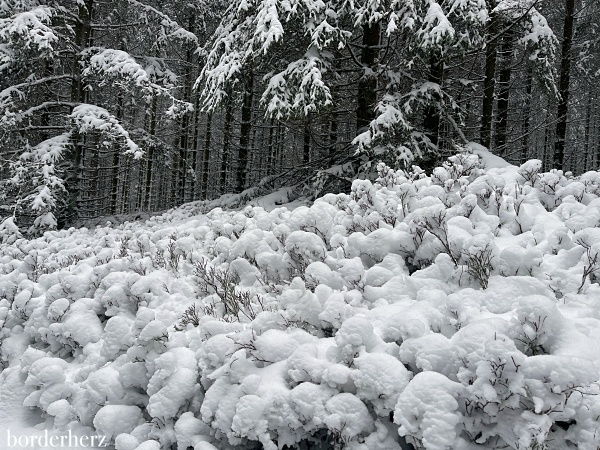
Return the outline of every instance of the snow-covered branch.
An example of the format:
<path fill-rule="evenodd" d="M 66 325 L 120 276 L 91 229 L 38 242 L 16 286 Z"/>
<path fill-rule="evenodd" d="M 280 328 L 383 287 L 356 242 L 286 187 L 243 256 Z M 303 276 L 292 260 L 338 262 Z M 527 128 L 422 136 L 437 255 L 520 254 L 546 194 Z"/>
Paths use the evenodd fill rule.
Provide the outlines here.
<path fill-rule="evenodd" d="M 85 104 L 81 104 L 74 108 L 69 117 L 73 120 L 77 131 L 82 134 L 94 132 L 98 132 L 112 143 L 116 143 L 121 142 L 126 148 L 124 154 L 131 155 L 136 159 L 140 158 L 144 155 L 144 151 L 130 138 L 129 134 L 122 126 L 115 116 L 111 114 L 105 109 L 95 105 Z"/>

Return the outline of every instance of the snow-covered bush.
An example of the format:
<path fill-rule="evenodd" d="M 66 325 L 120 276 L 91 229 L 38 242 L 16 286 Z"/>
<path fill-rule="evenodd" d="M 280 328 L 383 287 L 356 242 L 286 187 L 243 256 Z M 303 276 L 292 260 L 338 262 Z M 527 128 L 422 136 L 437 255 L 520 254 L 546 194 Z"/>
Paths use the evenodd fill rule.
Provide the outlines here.
<path fill-rule="evenodd" d="M 296 210 L 250 206 L 238 211 L 215 210 L 199 216 L 197 205 L 188 205 L 142 223 L 125 223 L 118 226 L 49 231 L 33 241 L 17 236 L 0 244 L 0 406 L 16 417 L 27 417 L 56 434 L 70 430 L 104 435 L 119 450 L 182 448 L 215 449 L 342 448 L 360 450 L 511 448 L 516 449 L 596 449 L 600 444 L 600 361 L 597 357 L 600 298 L 598 251 L 600 215 L 600 174 L 591 171 L 576 179 L 556 171 L 543 174 L 538 161 L 486 170 L 476 155 L 457 155 L 427 177 L 418 167 L 406 173 L 379 164 L 377 181 L 356 180 L 349 194 L 330 194 Z"/>

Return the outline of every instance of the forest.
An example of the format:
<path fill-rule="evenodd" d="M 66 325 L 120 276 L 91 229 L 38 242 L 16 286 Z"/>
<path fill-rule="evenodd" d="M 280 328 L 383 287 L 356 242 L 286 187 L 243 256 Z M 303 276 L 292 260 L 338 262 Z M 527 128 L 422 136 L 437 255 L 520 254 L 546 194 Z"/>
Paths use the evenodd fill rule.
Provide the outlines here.
<path fill-rule="evenodd" d="M 0 449 L 52 449 L 99 450 L 600 450 L 600 100 L 600 0 L 0 0 Z"/>
<path fill-rule="evenodd" d="M 0 226 L 3 232 L 37 234 L 49 229 L 68 227 L 94 217 L 160 211 L 195 200 L 212 199 L 228 193 L 245 193 L 241 199 L 291 185 L 296 196 L 309 197 L 349 189 L 353 178 L 374 179 L 377 162 L 399 168 L 418 166 L 428 173 L 445 158 L 477 143 L 516 165 L 535 157 L 543 162 L 542 170 L 554 169 L 579 175 L 600 165 L 600 103 L 596 92 L 600 73 L 600 4 L 594 0 L 248 0 L 138 1 L 0 0 Z"/>

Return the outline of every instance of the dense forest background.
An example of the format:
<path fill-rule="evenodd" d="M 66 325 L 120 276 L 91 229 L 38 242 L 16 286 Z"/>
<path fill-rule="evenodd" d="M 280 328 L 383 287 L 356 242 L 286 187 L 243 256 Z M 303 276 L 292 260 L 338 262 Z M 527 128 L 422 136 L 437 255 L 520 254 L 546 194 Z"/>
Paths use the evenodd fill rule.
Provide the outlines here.
<path fill-rule="evenodd" d="M 416 164 L 429 171 L 440 159 L 477 142 L 514 164 L 533 158 L 542 159 L 545 171 L 552 168 L 579 174 L 600 166 L 600 104 L 597 93 L 600 76 L 600 3 L 596 0 L 192 0 L 188 1 L 120 0 L 0 0 L 0 229 L 6 232 L 35 232 L 75 224 L 87 218 L 140 211 L 156 211 L 194 200 L 215 198 L 225 193 L 259 192 L 294 185 L 297 196 L 344 188 L 355 176 L 368 177 L 378 160 L 400 167 Z"/>

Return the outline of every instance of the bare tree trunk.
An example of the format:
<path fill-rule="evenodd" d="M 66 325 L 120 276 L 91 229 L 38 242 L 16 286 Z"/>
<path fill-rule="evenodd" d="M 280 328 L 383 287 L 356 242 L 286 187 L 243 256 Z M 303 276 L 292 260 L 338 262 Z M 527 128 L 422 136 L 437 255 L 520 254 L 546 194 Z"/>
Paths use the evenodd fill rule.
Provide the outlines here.
<path fill-rule="evenodd" d="M 592 115 L 593 119 L 592 126 L 592 140 L 593 146 L 596 150 L 595 155 L 590 156 L 594 162 L 591 168 L 593 170 L 600 170 L 600 143 L 599 139 L 600 125 L 600 115 L 598 109 L 598 104 L 596 101 L 593 105 L 593 110 Z"/>
<path fill-rule="evenodd" d="M 154 167 L 154 156 L 155 146 L 153 141 L 148 150 L 145 180 L 145 206 L 146 210 L 152 210 L 152 178 Z M 155 136 L 156 132 L 157 101 L 156 96 L 153 96 L 150 112 L 149 129 L 150 136 Z"/>
<path fill-rule="evenodd" d="M 47 129 L 44 127 L 48 127 L 50 124 L 50 115 L 48 109 L 45 109 L 42 113 L 40 117 L 40 124 L 42 127 L 42 131 L 40 137 L 42 141 L 47 140 L 50 136 Z M 46 61 L 44 69 L 44 77 L 51 77 L 54 73 L 54 67 L 52 61 Z M 44 96 L 46 101 L 53 101 L 52 92 L 47 92 Z"/>
<path fill-rule="evenodd" d="M 493 11 L 490 15 L 490 21 L 488 29 L 488 35 L 490 38 L 486 44 L 485 59 L 485 72 L 483 98 L 481 126 L 480 133 L 480 144 L 491 149 L 492 137 L 493 110 L 494 106 L 495 80 L 497 57 L 497 39 L 496 35 L 498 31 L 498 16 Z M 488 9 L 492 10 L 490 3 L 488 0 Z"/>
<path fill-rule="evenodd" d="M 308 117 L 305 119 L 303 137 L 303 164 L 307 164 L 310 160 L 311 140 L 311 136 L 310 121 Z"/>
<path fill-rule="evenodd" d="M 127 189 L 121 189 L 121 202 L 119 206 L 118 213 L 123 214 L 127 211 L 128 202 L 129 198 L 128 195 L 130 191 Z M 131 174 L 131 158 L 125 158 L 125 167 L 124 169 L 125 173 L 123 185 L 127 188 L 130 186 Z"/>
<path fill-rule="evenodd" d="M 266 166 L 267 166 L 266 175 L 272 174 L 274 170 L 275 153 L 274 144 L 274 119 L 270 119 L 269 126 L 268 149 L 268 154 Z"/>
<path fill-rule="evenodd" d="M 250 66 L 246 73 L 245 79 L 246 83 L 243 98 L 241 114 L 241 122 L 239 146 L 237 172 L 235 190 L 238 193 L 242 192 L 246 186 L 247 176 L 247 171 L 250 136 L 252 129 L 252 110 L 254 95 L 254 89 L 253 70 Z"/>
<path fill-rule="evenodd" d="M 119 187 L 119 163 L 120 155 L 117 149 L 113 154 L 112 165 L 111 196 L 110 209 L 110 213 L 115 214 L 117 213 L 117 206 Z"/>
<path fill-rule="evenodd" d="M 200 96 L 197 94 L 195 104 L 195 112 L 194 127 L 192 148 L 191 163 L 191 171 L 193 172 L 193 176 L 190 179 L 189 196 L 183 201 L 192 201 L 197 198 L 197 194 L 196 190 L 197 184 L 196 180 L 197 174 L 198 146 L 199 139 L 200 121 L 202 114 L 200 107 Z"/>
<path fill-rule="evenodd" d="M 177 185 L 175 200 L 175 204 L 178 205 L 182 203 L 185 195 L 185 188 L 187 176 L 187 168 L 189 155 L 188 153 L 189 113 L 186 113 L 182 118 L 179 143 L 178 160 L 176 175 Z"/>
<path fill-rule="evenodd" d="M 233 119 L 233 103 L 230 95 L 226 106 L 224 128 L 223 135 L 224 133 L 223 148 L 221 162 L 220 187 L 221 193 L 226 193 L 228 188 L 227 183 L 227 174 L 229 167 L 229 158 L 231 139 L 231 131 Z"/>
<path fill-rule="evenodd" d="M 363 72 L 358 84 L 358 93 L 356 113 L 357 123 L 357 132 L 361 132 L 364 128 L 368 127 L 375 116 L 375 106 L 377 98 L 377 79 L 375 75 L 375 66 L 379 51 L 381 28 L 380 22 L 372 24 L 367 24 L 363 26 L 363 34 L 361 60 L 362 68 Z"/>
<path fill-rule="evenodd" d="M 335 111 L 333 111 L 332 116 L 330 122 L 329 132 L 328 155 L 331 161 L 335 154 L 337 149 L 338 133 L 338 122 L 339 118 Z"/>
<path fill-rule="evenodd" d="M 135 194 L 136 192 L 135 201 L 135 211 L 142 211 L 145 198 L 145 188 L 143 180 L 145 163 L 139 160 L 135 160 L 135 169 L 136 173 L 135 182 Z"/>
<path fill-rule="evenodd" d="M 593 95 L 590 91 L 588 94 L 588 98 L 586 114 L 586 121 L 584 143 L 584 159 L 583 170 L 585 173 L 588 169 L 590 141 L 591 122 L 593 101 Z"/>
<path fill-rule="evenodd" d="M 528 160 L 528 152 L 530 127 L 530 123 L 533 80 L 533 66 L 529 64 L 526 77 L 525 98 L 525 102 L 523 110 L 523 119 L 521 131 L 522 135 L 521 148 L 520 163 L 523 164 Z"/>
<path fill-rule="evenodd" d="M 202 198 L 207 199 L 209 195 L 209 178 L 210 156 L 210 152 L 212 132 L 212 113 L 209 113 L 207 117 L 205 140 L 203 156 L 203 161 L 202 184 L 201 188 L 202 190 Z"/>
<path fill-rule="evenodd" d="M 190 113 L 186 112 L 181 119 L 181 123 L 179 143 L 180 155 L 177 173 L 177 185 L 176 204 L 180 204 L 184 202 L 185 198 L 185 193 L 188 176 L 189 152 Z M 188 44 L 186 51 L 184 86 L 183 93 L 186 101 L 190 99 L 192 94 L 193 79 L 192 74 L 192 67 L 194 60 L 194 48 Z M 195 18 L 194 14 L 190 14 L 188 20 L 188 30 L 194 31 Z"/>
<path fill-rule="evenodd" d="M 284 167 L 284 154 L 283 149 L 285 144 L 286 136 L 286 128 L 281 126 L 281 122 L 278 122 L 277 129 L 277 147 L 276 145 L 277 153 L 277 159 L 276 157 L 279 172 L 283 171 Z"/>
<path fill-rule="evenodd" d="M 594 135 L 596 138 L 596 147 L 595 162 L 594 169 L 596 170 L 600 170 L 600 142 L 597 141 L 599 132 L 600 130 L 600 124 L 598 120 L 599 115 L 597 110 L 597 106 L 595 106 L 594 109 L 596 113 L 595 115 Z"/>
<path fill-rule="evenodd" d="M 99 165 L 99 159 L 100 157 L 98 147 L 96 144 L 91 151 L 90 172 L 90 197 L 92 196 L 99 197 L 99 188 L 98 190 L 100 176 L 98 171 Z M 92 212 L 92 216 L 95 217 L 99 216 L 103 213 L 100 210 L 96 209 Z M 92 202 L 92 207 L 96 206 L 97 207 L 99 206 L 97 202 Z"/>
<path fill-rule="evenodd" d="M 575 0 L 565 0 L 565 19 L 564 23 L 559 86 L 559 100 L 557 112 L 557 118 L 554 157 L 554 168 L 559 169 L 563 168 L 565 160 L 565 145 L 567 130 L 568 111 L 572 49 L 572 43 L 574 30 Z"/>
<path fill-rule="evenodd" d="M 495 145 L 497 153 L 504 155 L 506 152 L 508 121 L 511 74 L 512 68 L 512 58 L 514 38 L 514 28 L 510 28 L 502 38 L 502 44 L 500 52 L 500 57 L 501 65 L 499 77 L 499 91 L 497 104 L 498 110 L 498 114 L 496 126 Z"/>
<path fill-rule="evenodd" d="M 545 125 L 544 141 L 543 152 L 542 156 L 543 166 L 543 170 L 546 171 L 548 170 L 548 148 L 550 141 L 550 117 L 551 119 L 550 112 L 550 107 L 551 103 L 550 99 L 548 99 L 546 111 Z"/>
<path fill-rule="evenodd" d="M 433 146 L 437 148 L 439 143 L 439 136 L 441 120 L 439 108 L 434 104 L 429 104 L 425 109 L 423 122 L 423 126 L 426 134 Z M 444 72 L 443 61 L 436 55 L 431 56 L 428 80 L 430 82 L 441 86 Z M 439 101 L 439 96 L 434 94 L 434 100 Z"/>
<path fill-rule="evenodd" d="M 71 87 L 71 102 L 75 104 L 78 103 L 84 103 L 86 99 L 86 93 L 84 83 L 82 78 L 81 55 L 81 51 L 89 42 L 91 38 L 93 4 L 93 0 L 86 0 L 78 5 L 78 18 L 75 28 L 75 48 L 73 52 L 72 69 L 73 75 Z M 74 222 L 78 217 L 79 201 L 81 186 L 81 168 L 83 157 L 83 147 L 84 137 L 78 133 L 73 133 L 73 152 L 71 160 L 71 166 L 66 179 L 66 183 L 69 196 L 66 216 L 62 221 L 59 217 L 59 225 L 63 226 Z"/>

